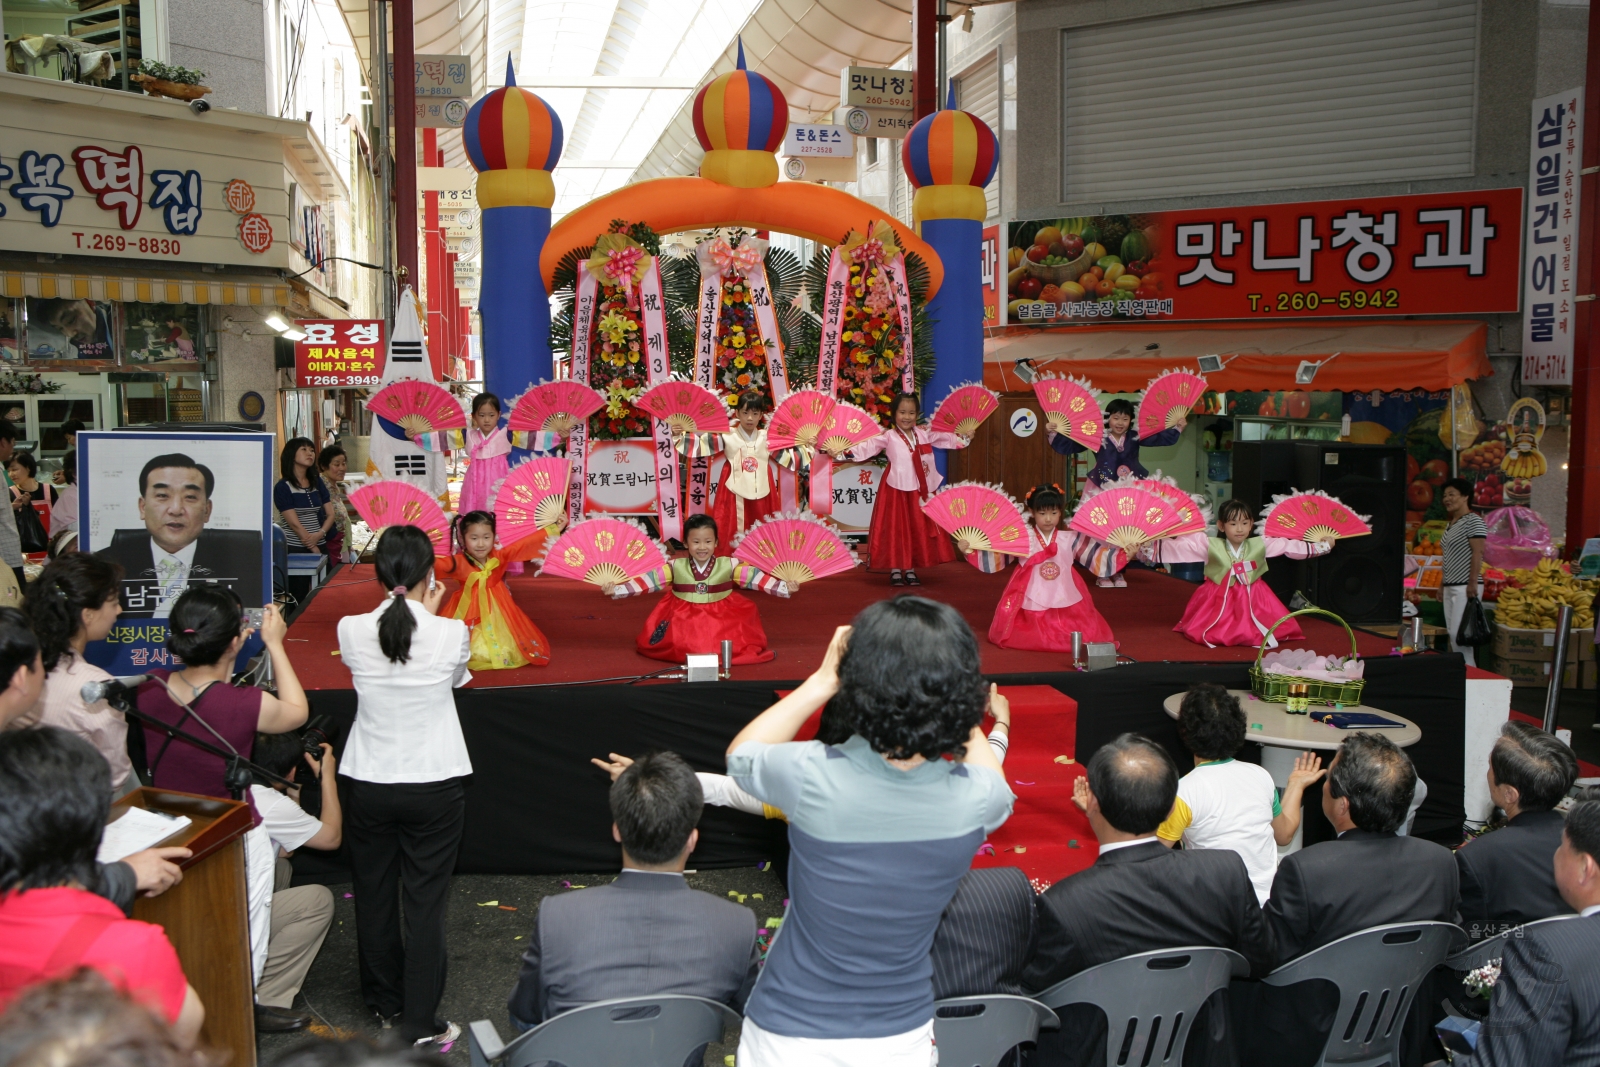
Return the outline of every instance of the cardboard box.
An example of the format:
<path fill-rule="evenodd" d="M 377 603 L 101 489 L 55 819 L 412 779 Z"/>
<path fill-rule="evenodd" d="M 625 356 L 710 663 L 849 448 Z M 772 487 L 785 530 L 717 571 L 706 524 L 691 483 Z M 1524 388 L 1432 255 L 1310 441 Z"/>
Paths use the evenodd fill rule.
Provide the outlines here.
<path fill-rule="evenodd" d="M 1496 658 L 1489 661 L 1484 668 L 1509 678 L 1514 687 L 1547 689 L 1549 683 L 1551 663 L 1547 661 L 1507 660 Z M 1563 675 L 1562 688 L 1594 690 L 1597 685 L 1597 665 L 1592 661 L 1585 663 L 1569 663 Z"/>
<path fill-rule="evenodd" d="M 1534 662 L 1550 662 L 1554 655 L 1555 630 L 1527 629 L 1498 625 L 1492 646 L 1496 658 Z M 1594 631 L 1592 627 L 1571 629 L 1568 642 L 1568 663 L 1592 662 L 1595 658 Z"/>

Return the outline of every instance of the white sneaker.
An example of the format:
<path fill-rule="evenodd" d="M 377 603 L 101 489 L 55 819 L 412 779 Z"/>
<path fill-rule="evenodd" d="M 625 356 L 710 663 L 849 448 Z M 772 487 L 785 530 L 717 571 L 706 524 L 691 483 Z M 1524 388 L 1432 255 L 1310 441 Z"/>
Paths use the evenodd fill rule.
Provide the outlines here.
<path fill-rule="evenodd" d="M 415 1048 L 430 1045 L 436 1045 L 442 1050 L 446 1049 L 460 1037 L 461 1031 L 459 1026 L 452 1022 L 447 1022 L 445 1030 L 441 1033 L 428 1037 L 420 1038 L 414 1044 Z"/>
<path fill-rule="evenodd" d="M 1104 588 L 1111 588 L 1115 587 L 1115 580 L 1108 578 L 1097 578 L 1096 583 L 1097 587 Z"/>

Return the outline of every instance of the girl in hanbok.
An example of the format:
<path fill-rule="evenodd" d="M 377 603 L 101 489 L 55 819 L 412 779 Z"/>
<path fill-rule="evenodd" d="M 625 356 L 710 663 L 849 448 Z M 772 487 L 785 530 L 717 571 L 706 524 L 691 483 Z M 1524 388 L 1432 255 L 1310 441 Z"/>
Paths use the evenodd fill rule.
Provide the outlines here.
<path fill-rule="evenodd" d="M 726 459 L 712 511 L 720 531 L 725 531 L 732 537 L 746 530 L 757 521 L 780 510 L 771 472 L 766 430 L 761 427 L 764 405 L 762 395 L 753 392 L 740 395 L 735 413 L 736 425 L 722 436 L 724 454 Z"/>
<path fill-rule="evenodd" d="M 733 663 L 739 665 L 770 662 L 776 654 L 769 648 L 756 604 L 734 589 L 756 589 L 785 598 L 792 592 L 788 584 L 732 557 L 717 555 L 718 527 L 711 515 L 699 514 L 686 519 L 683 536 L 689 554 L 621 585 L 601 584 L 601 592 L 616 599 L 656 591 L 666 591 L 648 617 L 636 640 L 636 651 L 648 657 L 681 664 L 689 654 L 719 654 L 723 639 L 733 641 Z"/>
<path fill-rule="evenodd" d="M 502 404 L 497 395 L 485 392 L 476 395 L 472 402 L 472 423 L 465 433 L 469 461 L 458 500 L 457 513 L 463 515 L 476 511 L 493 513 L 495 500 L 499 487 L 509 473 L 509 457 L 512 447 L 510 431 L 499 426 Z M 519 558 L 507 562 L 504 575 L 523 575 L 525 563 Z"/>
<path fill-rule="evenodd" d="M 1000 647 L 1036 651 L 1071 652 L 1071 633 L 1079 631 L 1083 642 L 1114 642 L 1113 630 L 1096 608 L 1089 589 L 1073 567 L 1074 555 L 1097 542 L 1075 531 L 1061 528 L 1065 500 L 1058 486 L 1040 486 L 1030 491 L 1025 502 L 1030 512 L 1029 538 L 1030 554 L 1025 558 L 990 552 L 973 552 L 964 540 L 957 547 L 978 569 L 993 573 L 1014 562 L 1018 565 L 1004 590 L 988 633 L 990 642 Z"/>
<path fill-rule="evenodd" d="M 921 406 L 915 393 L 898 394 L 893 407 L 893 424 L 881 434 L 836 457 L 861 461 L 886 452 L 889 464 L 876 494 L 869 531 L 869 571 L 889 571 L 891 586 L 921 586 L 915 568 L 955 561 L 956 555 L 950 538 L 924 515 L 921 507 L 944 480 L 935 463 L 934 448 L 965 449 L 971 440 L 959 434 L 932 430 L 919 424 Z"/>
<path fill-rule="evenodd" d="M 1205 562 L 1205 579 L 1192 596 L 1175 630 L 1194 642 L 1211 647 L 1230 645 L 1257 647 L 1273 625 L 1290 613 L 1264 581 L 1269 557 L 1286 556 L 1300 560 L 1329 553 L 1333 538 L 1311 542 L 1253 535 L 1254 522 L 1250 507 L 1238 499 L 1229 499 L 1217 507 L 1218 536 L 1209 537 L 1200 532 L 1172 539 L 1171 549 L 1162 556 L 1168 562 Z M 1275 648 L 1279 639 L 1293 640 L 1305 637 L 1297 622 L 1291 619 L 1275 631 L 1267 646 Z"/>
<path fill-rule="evenodd" d="M 563 514 L 554 524 L 503 547 L 496 547 L 495 517 L 489 511 L 477 510 L 463 514 L 456 520 L 454 534 L 461 549 L 452 556 L 437 558 L 434 570 L 439 579 L 456 579 L 463 584 L 442 607 L 442 616 L 464 621 L 471 632 L 469 670 L 486 670 L 549 665 L 550 654 L 549 642 L 537 626 L 517 607 L 505 583 L 509 564 L 538 558 L 552 532 L 558 535 L 568 522 Z"/>

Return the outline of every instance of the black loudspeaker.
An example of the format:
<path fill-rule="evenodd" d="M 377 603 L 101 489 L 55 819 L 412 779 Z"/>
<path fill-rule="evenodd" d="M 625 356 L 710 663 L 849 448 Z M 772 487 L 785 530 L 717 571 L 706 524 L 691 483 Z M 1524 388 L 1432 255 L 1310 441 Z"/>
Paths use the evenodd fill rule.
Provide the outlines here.
<path fill-rule="evenodd" d="M 1302 441 L 1235 442 L 1233 459 L 1234 493 L 1257 513 L 1277 494 L 1316 489 L 1332 495 L 1359 514 L 1369 516 L 1372 535 L 1340 541 L 1330 554 L 1303 562 L 1282 557 L 1271 559 L 1265 581 L 1287 606 L 1296 590 L 1304 593 L 1311 602 L 1353 623 L 1396 622 L 1400 619 L 1404 553 L 1405 451 L 1398 446 Z"/>

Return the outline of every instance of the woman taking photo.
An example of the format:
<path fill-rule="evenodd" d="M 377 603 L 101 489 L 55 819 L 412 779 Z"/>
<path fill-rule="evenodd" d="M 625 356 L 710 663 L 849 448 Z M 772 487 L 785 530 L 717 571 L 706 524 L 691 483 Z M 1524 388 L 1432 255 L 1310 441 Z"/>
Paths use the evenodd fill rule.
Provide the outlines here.
<path fill-rule="evenodd" d="M 366 1005 L 408 1042 L 446 1044 L 459 1036 L 459 1027 L 436 1016 L 446 977 L 445 915 L 448 887 L 463 832 L 466 778 L 472 770 L 451 690 L 469 681 L 470 634 L 464 622 L 436 616 L 446 588 L 433 580 L 434 549 L 427 535 L 415 526 L 392 526 L 383 531 L 376 550 L 376 574 L 386 600 L 371 613 L 343 617 L 338 626 L 340 654 L 353 679 L 359 703 L 340 769 L 350 782 L 340 790 L 345 802 L 344 836 L 350 852 L 356 910 L 360 981 Z M 404 894 L 404 937 L 398 897 Z"/>
<path fill-rule="evenodd" d="M 980 725 L 990 702 L 1005 710 L 1004 698 L 984 686 L 975 637 L 956 609 L 931 600 L 904 596 L 870 606 L 837 631 L 819 669 L 801 686 L 748 724 L 728 747 L 728 774 L 746 793 L 784 812 L 789 821 L 791 905 L 749 1000 L 737 1055 L 740 1067 L 780 1067 L 824 1062 L 842 1067 L 927 1067 L 934 1062 L 932 969 L 929 953 L 939 920 L 985 836 L 1007 820 L 1014 800 Z M 802 723 L 830 702 L 854 736 L 837 745 L 792 740 Z"/>
<path fill-rule="evenodd" d="M 1481 597 L 1482 585 L 1483 554 L 1488 531 L 1483 518 L 1470 510 L 1472 486 L 1466 479 L 1454 478 L 1445 482 L 1440 495 L 1449 523 L 1441 541 L 1443 553 L 1441 597 L 1451 650 L 1462 654 L 1468 666 L 1475 666 L 1475 649 L 1471 646 L 1458 646 L 1456 639 L 1469 598 Z"/>
<path fill-rule="evenodd" d="M 318 450 L 308 438 L 298 437 L 287 441 L 280 456 L 281 479 L 274 488 L 273 502 L 280 515 L 289 552 L 320 552 L 325 550 L 325 540 L 335 521 L 334 510 L 326 485 L 315 471 Z"/>
<path fill-rule="evenodd" d="M 112 679 L 111 675 L 83 658 L 88 643 L 105 639 L 120 616 L 119 587 L 124 573 L 119 565 L 91 556 L 71 551 L 47 565 L 37 580 L 28 586 L 23 609 L 39 642 L 42 665 L 47 674 L 42 695 L 32 710 L 21 715 L 13 725 L 54 725 L 82 737 L 92 743 L 110 765 L 113 794 L 118 797 L 140 785 L 127 752 L 127 727 L 125 716 L 102 700 L 86 704 L 79 693 L 85 684 Z"/>
<path fill-rule="evenodd" d="M 277 734 L 298 729 L 307 720 L 308 702 L 282 644 L 287 627 L 275 604 L 265 607 L 260 632 L 272 665 L 277 693 L 231 684 L 237 659 L 252 631 L 237 594 L 225 586 L 193 585 L 178 598 L 171 611 L 168 647 L 185 665 L 177 673 L 155 668 L 137 694 L 137 709 L 217 747 L 250 758 L 256 733 Z M 144 726 L 145 752 L 154 786 L 229 799 L 226 761 L 148 724 Z M 274 850 L 251 801 L 252 830 L 245 835 L 247 894 L 254 979 L 259 982 L 267 957 L 275 866 Z M 251 800 L 247 789 L 239 799 Z"/>

